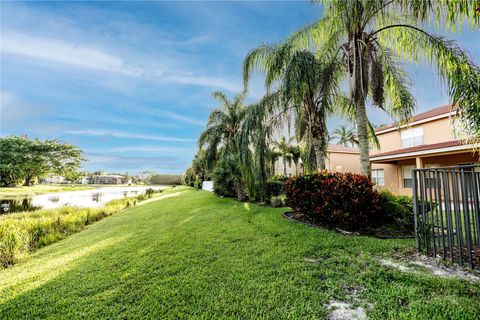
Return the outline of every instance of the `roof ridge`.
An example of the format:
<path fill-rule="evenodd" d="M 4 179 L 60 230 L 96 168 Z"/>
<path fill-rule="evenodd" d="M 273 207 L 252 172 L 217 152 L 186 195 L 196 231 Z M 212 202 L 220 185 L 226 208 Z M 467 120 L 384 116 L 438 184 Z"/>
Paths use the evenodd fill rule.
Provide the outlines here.
<path fill-rule="evenodd" d="M 409 118 L 403 121 L 412 122 L 424 120 L 445 114 L 448 114 L 452 112 L 455 108 L 453 108 L 451 104 L 445 104 L 429 110 L 413 115 Z M 397 121 L 387 125 L 385 125 L 375 129 L 375 132 L 377 132 L 393 128 L 399 126 L 403 124 L 401 121 Z"/>

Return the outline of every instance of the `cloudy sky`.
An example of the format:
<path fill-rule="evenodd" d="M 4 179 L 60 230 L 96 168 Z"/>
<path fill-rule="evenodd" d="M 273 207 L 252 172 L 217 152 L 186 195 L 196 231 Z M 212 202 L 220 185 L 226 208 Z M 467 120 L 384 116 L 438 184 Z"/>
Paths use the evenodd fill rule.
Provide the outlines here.
<path fill-rule="evenodd" d="M 210 96 L 213 91 L 221 90 L 232 96 L 242 88 L 241 64 L 248 51 L 263 42 L 271 43 L 284 38 L 293 31 L 321 17 L 321 7 L 305 2 L 105 2 L 11 2 L 1 1 L 0 136 L 19 134 L 42 138 L 55 138 L 80 147 L 89 161 L 84 165 L 84 169 L 135 173 L 147 169 L 159 172 L 180 173 L 189 165 L 195 152 L 197 136 L 204 127 L 209 111 L 218 105 Z M 446 91 L 427 65 L 408 66 L 418 104 L 418 111 L 424 111 L 449 101 Z M 465 30 L 461 35 L 447 35 L 462 44 L 479 64 L 480 50 L 478 31 Z M 390 119 L 379 112 L 369 110 L 374 124 L 387 123 Z M 253 100 L 262 94 L 263 88 L 259 81 L 255 81 L 249 99 Z M 330 128 L 337 126 L 341 120 L 333 118 L 329 123 Z"/>

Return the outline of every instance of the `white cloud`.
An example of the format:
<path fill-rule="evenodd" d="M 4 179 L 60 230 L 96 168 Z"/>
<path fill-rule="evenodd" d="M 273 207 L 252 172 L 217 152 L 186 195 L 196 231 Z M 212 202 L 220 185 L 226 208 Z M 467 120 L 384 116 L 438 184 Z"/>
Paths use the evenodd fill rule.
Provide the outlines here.
<path fill-rule="evenodd" d="M 182 138 L 167 136 L 154 135 L 142 134 L 138 134 L 121 131 L 112 130 L 96 129 L 87 129 L 85 130 L 68 130 L 63 133 L 73 135 L 100 136 L 103 136 L 119 138 L 140 139 L 145 140 L 167 141 L 172 142 L 195 142 L 195 139 L 186 138 Z"/>
<path fill-rule="evenodd" d="M 185 67 L 174 61 L 170 61 L 167 65 L 172 70 L 158 69 L 154 61 L 149 62 L 142 59 L 143 67 L 132 65 L 127 58 L 112 54 L 99 46 L 72 41 L 61 40 L 52 38 L 34 36 L 23 33 L 3 31 L 0 51 L 4 54 L 10 54 L 17 55 L 33 59 L 40 59 L 63 64 L 69 65 L 73 67 L 87 69 L 102 72 L 106 72 L 153 81 L 162 81 L 188 85 L 203 86 L 217 88 L 235 92 L 240 90 L 240 85 L 231 80 L 219 77 L 204 76 L 195 71 L 194 73 L 182 71 Z M 133 53 L 140 56 L 140 53 Z"/>
<path fill-rule="evenodd" d="M 27 56 L 29 57 L 49 60 L 55 62 L 67 64 L 78 67 L 110 72 L 131 76 L 138 76 L 143 72 L 139 69 L 126 65 L 123 59 L 117 56 L 108 53 L 101 49 L 83 44 L 58 40 L 49 38 L 36 37 L 24 34 L 3 32 L 0 50 L 5 53 Z"/>
<path fill-rule="evenodd" d="M 172 119 L 177 120 L 182 122 L 200 126 L 205 126 L 205 121 L 200 120 L 186 116 L 178 114 L 173 112 L 167 111 L 163 110 L 165 111 L 161 111 L 161 114 L 163 114 L 167 116 Z"/>
<path fill-rule="evenodd" d="M 108 152 L 113 152 L 111 153 L 120 152 L 149 152 L 156 153 L 154 152 L 171 153 L 183 153 L 192 154 L 195 152 L 195 148 L 170 147 L 158 146 L 152 146 L 144 145 L 142 146 L 126 146 L 106 149 L 103 151 Z"/>

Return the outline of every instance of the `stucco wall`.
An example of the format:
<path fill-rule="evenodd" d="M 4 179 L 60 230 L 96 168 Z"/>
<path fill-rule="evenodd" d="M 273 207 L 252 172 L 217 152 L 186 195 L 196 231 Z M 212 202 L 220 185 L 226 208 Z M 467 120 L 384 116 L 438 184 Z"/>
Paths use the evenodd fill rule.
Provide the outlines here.
<path fill-rule="evenodd" d="M 294 176 L 300 173 L 302 173 L 302 168 L 300 163 L 298 163 L 296 167 L 294 163 L 292 160 L 291 165 L 289 165 L 287 160 L 286 167 L 286 175 L 289 176 Z M 284 166 L 283 159 L 284 158 L 280 157 L 276 160 L 275 165 L 275 174 L 284 174 Z"/>
<path fill-rule="evenodd" d="M 437 143 L 454 140 L 454 133 L 450 118 L 444 118 L 436 120 L 429 122 L 420 124 L 403 129 L 402 130 L 419 127 L 423 127 L 424 140 L 424 144 L 430 144 Z M 401 130 L 388 131 L 390 132 L 382 133 L 377 135 L 381 146 L 381 150 L 374 151 L 376 153 L 385 152 L 402 148 L 401 141 Z"/>
<path fill-rule="evenodd" d="M 359 154 L 349 153 L 327 152 L 326 166 L 328 171 L 337 172 L 345 172 L 360 173 L 360 165 Z"/>

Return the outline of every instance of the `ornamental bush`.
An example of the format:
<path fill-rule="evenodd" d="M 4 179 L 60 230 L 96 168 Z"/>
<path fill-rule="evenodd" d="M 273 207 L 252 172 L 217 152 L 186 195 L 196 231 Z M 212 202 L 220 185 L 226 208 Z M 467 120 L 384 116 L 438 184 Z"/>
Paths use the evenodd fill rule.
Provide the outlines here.
<path fill-rule="evenodd" d="M 268 180 L 266 184 L 266 191 L 267 199 L 272 199 L 270 198 L 274 197 L 278 196 L 284 192 L 284 182 L 275 180 Z"/>
<path fill-rule="evenodd" d="M 396 195 L 391 192 L 387 190 L 382 190 L 380 193 L 380 204 L 382 212 L 382 223 L 384 224 L 395 225 L 399 227 L 413 231 L 414 227 L 414 219 L 413 200 L 411 196 L 401 195 Z"/>
<path fill-rule="evenodd" d="M 339 228 L 350 231 L 357 231 L 373 227 L 381 223 L 381 209 L 379 203 L 379 193 L 373 188 L 373 184 L 368 177 L 361 175 L 349 173 L 336 173 L 322 172 L 318 173 L 307 174 L 297 177 L 292 177 L 286 180 L 285 186 L 287 201 L 287 205 L 291 207 L 295 213 L 304 215 L 314 223 L 331 228 Z"/>

